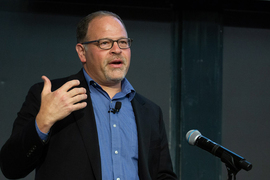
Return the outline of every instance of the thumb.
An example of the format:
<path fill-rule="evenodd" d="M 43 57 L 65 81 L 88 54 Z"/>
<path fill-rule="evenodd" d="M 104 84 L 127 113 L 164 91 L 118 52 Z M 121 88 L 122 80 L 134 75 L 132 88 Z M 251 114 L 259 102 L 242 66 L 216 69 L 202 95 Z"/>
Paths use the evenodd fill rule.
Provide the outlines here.
<path fill-rule="evenodd" d="M 51 85 L 52 87 L 51 83 L 50 78 L 49 80 L 46 76 L 42 76 L 43 82 L 44 80 L 44 85 L 42 93 L 43 93 L 47 94 L 51 92 Z"/>

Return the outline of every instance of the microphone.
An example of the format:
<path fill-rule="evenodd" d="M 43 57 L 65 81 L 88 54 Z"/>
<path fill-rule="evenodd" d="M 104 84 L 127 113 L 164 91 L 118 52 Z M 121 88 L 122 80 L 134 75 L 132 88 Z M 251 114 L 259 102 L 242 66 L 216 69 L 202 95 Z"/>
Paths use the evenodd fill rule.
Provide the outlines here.
<path fill-rule="evenodd" d="M 119 112 L 121 108 L 121 102 L 117 101 L 115 105 L 115 109 L 114 107 L 113 109 L 108 111 L 108 113 L 112 112 L 114 114 L 117 112 Z"/>
<path fill-rule="evenodd" d="M 186 139 L 190 145 L 195 145 L 207 151 L 220 158 L 221 158 L 221 161 L 225 163 L 229 163 L 238 168 L 236 169 L 243 169 L 247 171 L 251 170 L 252 166 L 252 164 L 244 159 L 244 158 L 227 149 L 220 145 L 201 135 L 201 133 L 197 130 L 189 130 L 186 135 Z"/>

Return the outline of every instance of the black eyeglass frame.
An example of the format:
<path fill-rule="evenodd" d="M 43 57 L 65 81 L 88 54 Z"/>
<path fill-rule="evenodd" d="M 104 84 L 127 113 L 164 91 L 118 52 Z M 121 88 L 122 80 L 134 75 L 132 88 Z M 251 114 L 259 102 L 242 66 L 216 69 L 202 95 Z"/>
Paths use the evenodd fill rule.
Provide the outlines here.
<path fill-rule="evenodd" d="M 108 50 L 112 48 L 115 42 L 117 42 L 118 47 L 121 49 L 127 49 L 131 47 L 131 42 L 132 44 L 133 39 L 129 38 L 121 38 L 117 40 L 113 40 L 108 38 L 103 38 L 101 39 L 90 41 L 80 43 L 83 44 L 88 44 L 98 42 L 98 47 L 101 49 L 106 50 Z M 100 43 L 99 42 L 102 40 L 109 40 L 111 43 L 112 41 L 112 43 L 110 48 L 105 48 L 105 49 L 100 47 Z M 127 39 L 128 41 L 128 45 L 130 45 L 126 48 L 121 48 L 119 45 L 119 41 L 123 39 Z"/>

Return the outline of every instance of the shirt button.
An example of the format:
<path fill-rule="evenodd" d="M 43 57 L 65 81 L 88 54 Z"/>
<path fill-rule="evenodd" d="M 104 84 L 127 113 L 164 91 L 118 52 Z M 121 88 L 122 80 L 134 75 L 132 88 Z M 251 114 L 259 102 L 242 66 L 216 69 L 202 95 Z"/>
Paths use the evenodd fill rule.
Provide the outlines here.
<path fill-rule="evenodd" d="M 115 179 L 118 180 L 120 180 L 120 178 Z"/>
<path fill-rule="evenodd" d="M 118 154 L 118 151 L 115 151 L 115 154 Z"/>
<path fill-rule="evenodd" d="M 113 124 L 113 127 L 116 127 L 116 124 Z"/>

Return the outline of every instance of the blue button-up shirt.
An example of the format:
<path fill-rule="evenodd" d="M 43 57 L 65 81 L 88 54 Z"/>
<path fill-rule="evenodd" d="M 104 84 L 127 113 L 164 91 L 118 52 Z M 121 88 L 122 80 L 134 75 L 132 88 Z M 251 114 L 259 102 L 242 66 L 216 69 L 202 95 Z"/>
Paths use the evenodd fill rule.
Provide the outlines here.
<path fill-rule="evenodd" d="M 101 161 L 102 175 L 102 179 L 107 180 L 139 180 L 138 173 L 138 149 L 137 128 L 131 101 L 134 97 L 136 92 L 127 79 L 124 79 L 121 84 L 122 90 L 111 99 L 107 93 L 83 70 L 86 80 L 88 83 L 94 111 L 97 129 L 99 142 Z M 116 101 L 121 102 L 121 107 L 119 112 L 113 113 L 109 111 L 114 110 Z M 41 132 L 36 125 L 37 131 L 41 139 L 46 140 L 48 135 Z M 89 131 L 89 136 L 92 134 Z"/>
<path fill-rule="evenodd" d="M 138 147 L 137 130 L 134 113 L 132 108 L 131 101 L 135 95 L 135 91 L 127 79 L 123 79 L 121 86 L 122 90 L 118 93 L 111 99 L 107 93 L 84 71 L 85 77 L 88 83 L 94 111 L 98 134 L 99 143 L 101 159 L 102 175 L 102 179 L 107 180 L 138 180 Z M 121 102 L 122 105 L 120 111 L 115 113 L 109 112 L 114 108 L 117 101 Z"/>

